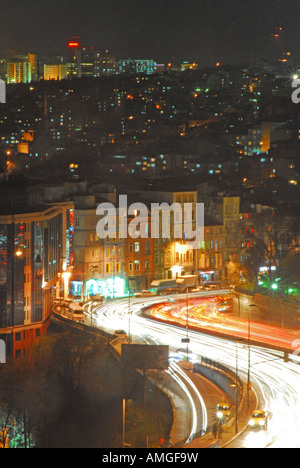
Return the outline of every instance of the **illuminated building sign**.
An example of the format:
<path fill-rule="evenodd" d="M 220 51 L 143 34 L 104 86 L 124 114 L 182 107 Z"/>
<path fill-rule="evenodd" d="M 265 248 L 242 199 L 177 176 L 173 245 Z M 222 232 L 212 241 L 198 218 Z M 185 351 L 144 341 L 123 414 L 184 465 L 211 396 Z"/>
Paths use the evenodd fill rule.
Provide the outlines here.
<path fill-rule="evenodd" d="M 68 47 L 71 48 L 79 48 L 80 46 L 79 42 L 75 41 L 71 41 L 68 43 Z"/>
<path fill-rule="evenodd" d="M 74 210 L 68 210 L 67 229 L 67 246 L 66 244 L 67 262 L 68 266 L 72 265 L 74 262 L 74 233 L 75 219 L 75 215 Z"/>
<path fill-rule="evenodd" d="M 105 280 L 98 280 L 92 279 L 86 282 L 86 291 L 87 295 L 94 296 L 98 295 L 101 296 L 116 298 L 118 297 L 122 297 L 126 295 L 126 283 L 125 279 L 118 277 L 113 278 L 109 278 Z"/>

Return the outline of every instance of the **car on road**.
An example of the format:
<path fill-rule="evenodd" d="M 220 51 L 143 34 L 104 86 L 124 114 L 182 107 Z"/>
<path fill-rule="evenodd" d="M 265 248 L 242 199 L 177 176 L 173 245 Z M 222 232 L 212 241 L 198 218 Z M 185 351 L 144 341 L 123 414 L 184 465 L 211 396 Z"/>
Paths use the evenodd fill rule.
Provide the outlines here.
<path fill-rule="evenodd" d="M 126 331 L 122 330 L 115 330 L 114 333 L 115 336 L 121 340 L 127 340 L 127 335 Z"/>
<path fill-rule="evenodd" d="M 217 419 L 221 421 L 228 421 L 229 417 L 230 417 L 231 411 L 230 405 L 226 403 L 222 403 L 217 405 L 216 412 Z"/>
<path fill-rule="evenodd" d="M 138 298 L 143 298 L 152 297 L 156 296 L 156 293 L 150 290 L 142 290 L 144 291 L 140 291 L 136 293 L 135 292 L 135 297 Z"/>
<path fill-rule="evenodd" d="M 250 428 L 255 429 L 260 429 L 267 430 L 267 416 L 265 412 L 266 411 L 255 411 L 253 413 L 249 423 Z"/>

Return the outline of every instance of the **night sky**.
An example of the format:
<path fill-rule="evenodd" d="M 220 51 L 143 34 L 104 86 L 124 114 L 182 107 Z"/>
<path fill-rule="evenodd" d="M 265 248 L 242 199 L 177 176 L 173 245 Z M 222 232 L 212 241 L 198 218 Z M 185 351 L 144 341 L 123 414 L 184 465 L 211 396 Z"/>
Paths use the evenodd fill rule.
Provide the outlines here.
<path fill-rule="evenodd" d="M 292 52 L 299 59 L 298 46 L 300 38 L 299 20 L 300 16 L 300 0 L 147 0 L 1 0 L 0 9 L 0 52 L 3 56 L 8 47 L 22 46 L 28 51 L 40 54 L 64 53 L 66 49 L 65 45 L 71 36 L 80 35 L 82 42 L 100 49 L 109 49 L 119 58 L 151 58 L 163 63 L 170 61 L 195 60 L 202 65 L 211 65 L 219 61 L 223 63 L 237 63 L 256 60 L 260 58 L 273 59 L 280 49 Z M 284 28 L 280 38 L 270 37 L 278 27 Z"/>

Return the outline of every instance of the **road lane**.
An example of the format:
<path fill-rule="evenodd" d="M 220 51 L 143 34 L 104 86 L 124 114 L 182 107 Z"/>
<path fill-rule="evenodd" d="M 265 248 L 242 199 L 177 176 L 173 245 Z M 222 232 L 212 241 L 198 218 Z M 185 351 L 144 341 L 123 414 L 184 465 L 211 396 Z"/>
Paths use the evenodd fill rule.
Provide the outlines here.
<path fill-rule="evenodd" d="M 248 431 L 244 434 L 237 444 L 244 447 L 251 447 L 256 446 L 283 448 L 300 448 L 300 441 L 297 436 L 300 432 L 300 380 L 299 365 L 294 358 L 292 362 L 287 363 L 283 361 L 283 353 L 251 346 L 251 380 L 259 396 L 259 407 L 267 412 L 269 417 L 268 432 L 258 434 Z M 140 300 L 132 300 L 129 309 L 127 300 L 96 307 L 94 314 L 96 325 L 109 331 L 119 328 L 127 330 L 130 322 L 130 329 L 132 334 L 137 337 L 147 335 L 160 344 L 169 344 L 171 351 L 182 347 L 181 339 L 186 336 L 186 330 L 174 325 L 159 323 L 142 316 L 141 311 L 145 304 L 155 303 L 155 299 L 150 301 Z M 216 338 L 190 329 L 189 335 L 191 342 L 189 347 L 194 359 L 199 361 L 204 356 L 221 363 L 235 371 L 236 359 L 236 343 L 222 338 Z M 248 364 L 248 349 L 246 345 L 239 344 L 238 349 L 239 376 L 245 381 L 247 380 Z M 162 302 L 159 298 L 158 302 Z"/>

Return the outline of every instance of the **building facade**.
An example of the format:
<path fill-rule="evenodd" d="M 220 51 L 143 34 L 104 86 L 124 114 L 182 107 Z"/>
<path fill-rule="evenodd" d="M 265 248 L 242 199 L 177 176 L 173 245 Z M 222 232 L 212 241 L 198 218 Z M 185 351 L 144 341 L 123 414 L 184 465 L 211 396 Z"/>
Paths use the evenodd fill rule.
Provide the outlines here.
<path fill-rule="evenodd" d="M 43 211 L 4 216 L 0 216 L 0 338 L 5 340 L 8 351 L 18 358 L 26 354 L 28 346 L 38 337 L 46 333 L 53 301 L 60 293 L 57 285 L 59 276 L 71 266 L 73 261 L 73 236 L 74 232 L 73 219 L 73 205 L 69 203 L 60 203 L 47 208 Z"/>

